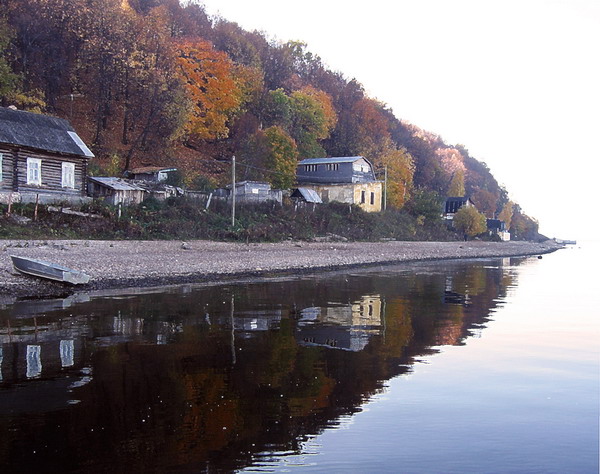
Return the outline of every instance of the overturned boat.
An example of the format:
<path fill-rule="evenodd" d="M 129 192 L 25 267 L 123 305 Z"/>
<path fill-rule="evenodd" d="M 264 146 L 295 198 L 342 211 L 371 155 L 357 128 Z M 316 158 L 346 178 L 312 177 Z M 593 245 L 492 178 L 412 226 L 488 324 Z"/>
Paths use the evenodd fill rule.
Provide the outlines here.
<path fill-rule="evenodd" d="M 89 275 L 82 272 L 65 267 L 57 264 L 29 258 L 10 255 L 15 269 L 20 272 L 28 275 L 60 282 L 67 283 L 73 285 L 84 284 L 88 283 L 90 279 Z"/>

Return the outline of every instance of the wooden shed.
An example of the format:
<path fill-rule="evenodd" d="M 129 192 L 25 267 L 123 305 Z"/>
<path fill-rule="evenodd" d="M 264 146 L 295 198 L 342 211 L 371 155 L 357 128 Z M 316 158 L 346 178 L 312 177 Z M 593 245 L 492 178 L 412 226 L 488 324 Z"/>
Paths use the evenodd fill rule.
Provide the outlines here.
<path fill-rule="evenodd" d="M 120 178 L 112 177 L 89 177 L 88 191 L 91 196 L 96 199 L 102 199 L 108 203 L 114 205 L 122 204 L 126 205 L 142 203 L 146 196 L 146 190 L 142 187 L 138 186 L 134 183 Z"/>
<path fill-rule="evenodd" d="M 54 117 L 0 107 L 0 195 L 10 195 L 12 200 L 49 202 L 66 201 L 77 202 L 85 199 L 88 161 L 94 156 L 74 130 L 68 121 Z"/>

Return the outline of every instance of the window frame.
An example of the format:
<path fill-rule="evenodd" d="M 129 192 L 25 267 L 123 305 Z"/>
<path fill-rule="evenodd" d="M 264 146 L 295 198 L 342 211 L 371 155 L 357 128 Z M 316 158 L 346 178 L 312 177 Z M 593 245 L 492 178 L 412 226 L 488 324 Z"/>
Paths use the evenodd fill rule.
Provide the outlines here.
<path fill-rule="evenodd" d="M 39 158 L 32 158 L 28 157 L 26 162 L 27 166 L 27 185 L 42 186 L 42 160 Z"/>
<path fill-rule="evenodd" d="M 71 189 L 75 189 L 75 164 L 71 162 L 61 162 L 61 187 Z"/>
<path fill-rule="evenodd" d="M 4 181 L 3 180 L 3 159 L 4 153 L 1 153 L 0 151 L 0 182 Z"/>

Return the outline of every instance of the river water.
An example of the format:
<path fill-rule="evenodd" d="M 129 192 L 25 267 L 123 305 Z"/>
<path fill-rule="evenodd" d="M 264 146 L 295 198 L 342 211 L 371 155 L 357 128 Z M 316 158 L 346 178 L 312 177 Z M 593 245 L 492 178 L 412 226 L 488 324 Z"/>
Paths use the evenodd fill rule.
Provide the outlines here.
<path fill-rule="evenodd" d="M 0 472 L 246 472 L 567 473 L 598 473 L 599 372 L 598 245 L 584 244 L 541 257 L 443 262 L 380 267 L 282 279 L 74 295 L 68 299 L 0 304 Z"/>

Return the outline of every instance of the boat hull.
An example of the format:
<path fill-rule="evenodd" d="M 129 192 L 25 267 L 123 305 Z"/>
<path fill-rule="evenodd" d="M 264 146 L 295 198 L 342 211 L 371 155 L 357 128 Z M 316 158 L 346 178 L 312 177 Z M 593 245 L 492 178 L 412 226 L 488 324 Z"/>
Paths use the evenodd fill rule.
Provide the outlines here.
<path fill-rule="evenodd" d="M 69 284 L 73 285 L 84 284 L 88 283 L 90 279 L 89 275 L 63 266 L 52 263 L 39 260 L 16 256 L 11 256 L 14 268 L 21 273 L 37 277 Z"/>

